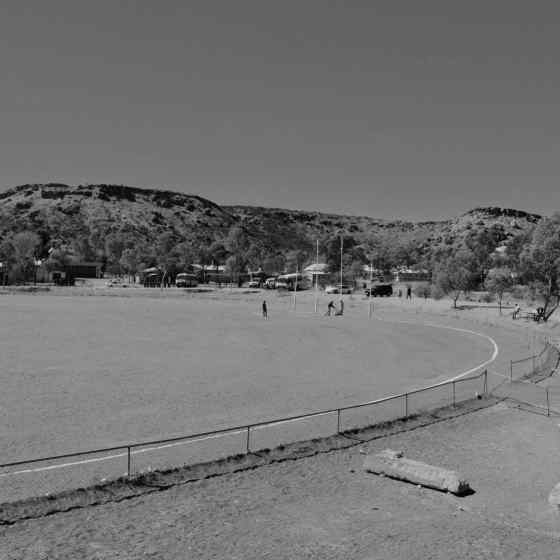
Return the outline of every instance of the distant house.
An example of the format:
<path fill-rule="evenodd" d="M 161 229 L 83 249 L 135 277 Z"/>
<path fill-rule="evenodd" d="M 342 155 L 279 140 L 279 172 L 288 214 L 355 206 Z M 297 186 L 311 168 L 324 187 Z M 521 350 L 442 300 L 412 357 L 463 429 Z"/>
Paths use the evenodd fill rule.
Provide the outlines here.
<path fill-rule="evenodd" d="M 324 263 L 314 263 L 304 268 L 303 272 L 313 287 L 314 286 L 324 286 L 328 279 L 329 273 L 329 269 L 328 264 Z"/>
<path fill-rule="evenodd" d="M 76 278 L 103 278 L 103 264 L 99 262 L 77 262 L 61 266 L 55 270 L 50 271 L 48 280 L 56 284 L 73 285 Z"/>
<path fill-rule="evenodd" d="M 395 282 L 423 281 L 430 281 L 431 276 L 428 270 L 422 269 L 414 269 L 402 267 L 393 271 L 393 278 Z"/>
<path fill-rule="evenodd" d="M 82 262 L 68 265 L 65 267 L 67 272 L 75 278 L 103 278 L 103 267 L 102 263 L 98 262 Z"/>
<path fill-rule="evenodd" d="M 328 274 L 328 265 L 325 263 L 314 263 L 304 268 L 303 272 L 307 276 L 313 280 L 317 275 L 319 277 Z"/>
<path fill-rule="evenodd" d="M 258 270 L 254 271 L 248 270 L 247 273 L 249 275 L 249 279 L 252 281 L 257 281 L 264 282 L 267 276 L 265 272 L 260 268 Z"/>
<path fill-rule="evenodd" d="M 383 270 L 374 267 L 367 264 L 363 266 L 364 278 L 368 279 L 371 277 L 373 281 L 381 282 L 390 281 L 387 277 Z"/>
<path fill-rule="evenodd" d="M 226 267 L 223 265 L 219 265 L 215 264 L 209 265 L 192 264 L 191 267 L 193 271 L 197 276 L 200 282 L 205 283 L 209 282 L 224 283 L 231 282 L 231 278 L 226 272 Z"/>

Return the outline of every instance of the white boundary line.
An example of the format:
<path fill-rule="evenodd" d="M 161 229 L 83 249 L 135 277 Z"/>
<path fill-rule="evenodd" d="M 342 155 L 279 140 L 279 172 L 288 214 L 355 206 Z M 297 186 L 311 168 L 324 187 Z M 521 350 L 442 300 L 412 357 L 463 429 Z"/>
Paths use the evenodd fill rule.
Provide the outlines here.
<path fill-rule="evenodd" d="M 378 321 L 400 324 L 406 324 L 416 326 L 425 326 L 467 333 L 486 339 L 492 344 L 493 348 L 492 356 L 484 362 L 468 370 L 448 379 L 430 386 L 431 387 L 436 387 L 456 380 L 466 376 L 475 371 L 483 368 L 495 361 L 499 353 L 499 347 L 493 338 L 483 333 L 467 329 L 432 323 L 420 323 L 412 321 L 387 321 L 383 319 L 377 318 Z"/>
<path fill-rule="evenodd" d="M 490 359 L 468 370 L 448 379 L 430 386 L 429 388 L 440 386 L 467 376 L 471 373 L 484 367 L 495 361 L 499 353 L 499 349 L 495 340 L 486 334 L 466 329 L 431 323 L 420 323 L 409 321 L 385 321 L 393 323 L 440 328 L 467 333 L 487 339 L 493 346 L 493 353 Z M 128 453 L 119 453 L 112 455 L 60 464 L 21 470 L 7 473 L 0 473 L 0 478 L 17 475 L 41 472 L 104 461 L 126 457 Z M 131 455 L 135 455 L 178 446 L 187 444 L 198 441 L 203 441 L 222 437 L 227 434 L 218 434 L 155 446 L 131 451 Z M 274 422 L 274 425 L 279 425 L 302 420 L 300 419 L 289 420 Z M 238 430 L 226 433 L 230 435 L 244 432 L 246 430 Z M 392 395 L 384 398 L 388 399 L 397 397 L 400 395 Z M 266 426 L 256 426 L 256 429 L 263 428 Z M 330 411 L 321 415 L 331 414 Z M 423 388 L 412 390 L 415 391 L 422 390 Z"/>

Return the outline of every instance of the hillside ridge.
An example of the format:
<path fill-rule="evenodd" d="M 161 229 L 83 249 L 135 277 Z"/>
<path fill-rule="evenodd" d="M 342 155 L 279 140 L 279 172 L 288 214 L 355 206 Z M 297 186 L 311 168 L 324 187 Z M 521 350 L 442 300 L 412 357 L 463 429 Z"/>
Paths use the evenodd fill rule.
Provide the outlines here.
<path fill-rule="evenodd" d="M 164 235 L 169 237 L 175 245 L 185 242 L 192 247 L 206 248 L 225 242 L 232 229 L 239 228 L 270 256 L 291 251 L 314 249 L 316 240 L 324 246 L 342 234 L 347 240 L 346 247 L 366 246 L 376 237 L 401 246 L 419 262 L 437 246 L 459 247 L 471 236 L 479 231 L 489 235 L 498 244 L 502 244 L 523 232 L 532 229 L 542 216 L 519 210 L 494 206 L 475 208 L 459 216 L 440 220 L 414 222 L 400 219 L 394 220 L 311 211 L 244 205 L 220 205 L 201 196 L 162 189 L 154 189 L 106 184 L 72 186 L 60 183 L 18 185 L 0 193 L 0 234 L 3 240 L 19 232 L 27 230 L 35 232 L 41 239 L 40 255 L 44 256 L 51 248 L 70 247 L 83 255 L 105 254 L 106 240 L 112 235 L 127 240 L 127 246 L 142 245 L 155 248 Z"/>

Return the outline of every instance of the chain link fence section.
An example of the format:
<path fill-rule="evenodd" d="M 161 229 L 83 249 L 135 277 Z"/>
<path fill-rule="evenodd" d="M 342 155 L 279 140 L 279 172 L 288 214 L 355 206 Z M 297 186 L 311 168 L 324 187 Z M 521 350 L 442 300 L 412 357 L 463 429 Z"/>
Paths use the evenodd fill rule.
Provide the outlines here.
<path fill-rule="evenodd" d="M 528 380 L 534 382 L 538 382 L 552 375 L 556 371 L 560 357 L 559 348 L 547 339 L 541 351 L 521 359 L 510 361 L 510 369 L 509 376 L 511 382 L 521 380 Z"/>
<path fill-rule="evenodd" d="M 519 360 L 511 361 L 509 375 L 501 375 L 496 372 L 489 372 L 489 392 L 495 396 L 507 399 L 521 408 L 525 408 L 548 415 L 555 414 L 560 414 L 560 385 L 554 376 L 558 369 L 560 361 L 560 349 L 548 339 L 545 339 L 543 347 L 540 352 Z"/>

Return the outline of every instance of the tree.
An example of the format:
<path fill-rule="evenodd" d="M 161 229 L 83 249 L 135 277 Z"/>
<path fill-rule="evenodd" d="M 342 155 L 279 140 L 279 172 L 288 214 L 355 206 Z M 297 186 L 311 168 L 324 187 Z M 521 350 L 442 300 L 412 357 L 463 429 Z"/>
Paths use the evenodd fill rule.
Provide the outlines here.
<path fill-rule="evenodd" d="M 87 234 L 78 232 L 75 236 L 71 241 L 71 251 L 77 260 L 85 262 L 95 260 L 95 252 L 90 245 L 89 231 Z"/>
<path fill-rule="evenodd" d="M 172 251 L 177 257 L 177 263 L 178 269 L 181 269 L 183 271 L 188 271 L 192 270 L 192 265 L 194 264 L 196 257 L 196 252 L 192 245 L 189 241 L 183 241 L 174 247 Z"/>
<path fill-rule="evenodd" d="M 521 254 L 520 263 L 524 278 L 534 290 L 543 303 L 543 318 L 546 322 L 560 305 L 560 213 L 556 213 L 550 218 L 543 218 L 535 228 L 530 243 Z"/>
<path fill-rule="evenodd" d="M 264 255 L 265 253 L 263 247 L 258 243 L 251 243 L 245 255 L 245 259 L 248 266 L 250 270 L 256 270 L 262 267 L 262 263 L 264 259 Z"/>
<path fill-rule="evenodd" d="M 173 275 L 176 272 L 179 259 L 177 255 L 174 251 L 176 244 L 175 236 L 169 232 L 165 232 L 160 235 L 156 243 L 156 256 L 155 254 L 156 263 L 162 272 L 161 284 L 161 288 L 165 287 L 169 281 L 169 277 Z"/>
<path fill-rule="evenodd" d="M 121 258 L 124 248 L 124 239 L 120 232 L 112 232 L 105 239 L 105 254 L 107 258 L 107 264 L 111 271 L 112 272 L 120 275 L 122 271 Z"/>
<path fill-rule="evenodd" d="M 234 255 L 240 258 L 244 258 L 251 245 L 251 241 L 249 235 L 243 227 L 236 225 L 230 229 L 224 243 L 225 249 L 232 255 Z"/>
<path fill-rule="evenodd" d="M 213 262 L 216 267 L 216 272 L 219 265 L 224 263 L 228 256 L 228 252 L 225 247 L 223 243 L 218 241 L 214 241 L 208 249 L 209 256 L 210 256 Z"/>
<path fill-rule="evenodd" d="M 119 265 L 129 277 L 134 277 L 138 270 L 139 260 L 137 251 L 133 248 L 127 248 L 122 251 L 121 256 L 119 261 Z"/>
<path fill-rule="evenodd" d="M 51 271 L 63 269 L 71 263 L 71 254 L 66 246 L 62 244 L 62 246 L 52 249 L 49 254 L 46 264 L 47 268 Z"/>
<path fill-rule="evenodd" d="M 226 271 L 231 278 L 238 283 L 239 287 L 241 284 L 241 274 L 245 269 L 246 263 L 244 259 L 232 253 L 227 259 L 225 264 L 226 268 Z"/>
<path fill-rule="evenodd" d="M 277 274 L 283 271 L 286 265 L 286 258 L 280 253 L 275 254 L 270 254 L 266 256 L 263 260 L 262 267 L 267 276 L 272 276 Z"/>
<path fill-rule="evenodd" d="M 375 234 L 367 238 L 364 244 L 364 250 L 365 256 L 369 262 L 373 264 L 374 268 L 383 271 L 384 273 L 388 273 L 393 265 L 393 258 L 389 241 L 386 236 L 379 234 Z"/>
<path fill-rule="evenodd" d="M 465 240 L 466 247 L 473 253 L 475 260 L 477 269 L 478 281 L 482 283 L 490 265 L 492 254 L 504 237 L 503 227 L 495 224 L 490 228 L 484 228 L 468 234 Z"/>
<path fill-rule="evenodd" d="M 530 245 L 534 231 L 534 227 L 521 232 L 510 239 L 506 246 L 505 257 L 505 265 L 515 270 L 522 271 L 521 257 L 525 250 Z"/>
<path fill-rule="evenodd" d="M 453 303 L 453 308 L 456 308 L 458 299 L 461 293 L 472 289 L 476 278 L 476 260 L 471 251 L 465 249 L 458 252 L 441 263 L 437 266 L 435 276 L 435 285 L 444 293 L 451 296 Z"/>
<path fill-rule="evenodd" d="M 364 264 L 359 260 L 354 260 L 350 266 L 350 272 L 352 277 L 352 281 L 355 287 L 358 280 L 364 276 Z"/>
<path fill-rule="evenodd" d="M 287 253 L 285 257 L 285 265 L 287 272 L 294 272 L 299 271 L 300 273 L 307 262 L 309 258 L 309 253 L 304 250 L 292 250 Z"/>
<path fill-rule="evenodd" d="M 504 292 L 512 288 L 513 284 L 513 273 L 509 267 L 497 267 L 489 270 L 485 280 L 485 288 L 491 293 L 497 295 L 500 315 L 502 312 L 502 301 Z"/>
<path fill-rule="evenodd" d="M 21 272 L 24 280 L 30 276 L 34 270 L 35 260 L 37 256 L 36 252 L 40 245 L 40 239 L 38 235 L 30 231 L 24 231 L 15 235 L 12 240 L 14 261 L 16 265 Z"/>
<path fill-rule="evenodd" d="M 10 239 L 5 239 L 0 242 L 0 261 L 1 265 L 0 270 L 0 284 L 5 284 L 8 276 L 10 267 L 14 262 L 14 250 L 13 245 Z"/>

